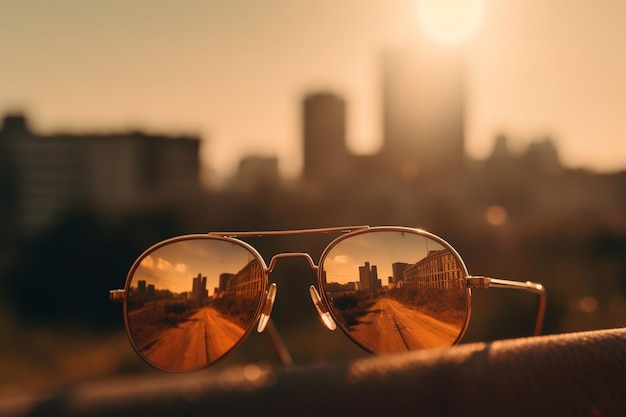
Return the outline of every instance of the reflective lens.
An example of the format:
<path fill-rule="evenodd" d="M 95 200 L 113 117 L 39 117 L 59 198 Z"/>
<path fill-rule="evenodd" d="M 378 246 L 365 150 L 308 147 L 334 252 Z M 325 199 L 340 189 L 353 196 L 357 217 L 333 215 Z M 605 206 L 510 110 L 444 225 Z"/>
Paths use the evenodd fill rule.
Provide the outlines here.
<path fill-rule="evenodd" d="M 334 317 L 347 334 L 357 343 L 372 353 L 386 353 L 453 345 L 462 335 L 467 323 L 469 308 L 469 293 L 465 279 L 467 272 L 460 258 L 449 245 L 431 235 L 412 230 L 369 230 L 340 238 L 324 252 L 320 266 L 322 286 Z"/>
<path fill-rule="evenodd" d="M 258 255 L 244 245 L 218 238 L 200 237 L 186 237 L 168 241 L 150 249 L 138 259 L 131 270 L 127 281 L 126 314 L 129 334 L 137 351 L 151 364 L 162 369 L 174 371 L 188 371 L 206 366 L 223 357 L 241 342 L 252 328 L 260 309 L 267 281 L 264 271 L 264 264 Z"/>

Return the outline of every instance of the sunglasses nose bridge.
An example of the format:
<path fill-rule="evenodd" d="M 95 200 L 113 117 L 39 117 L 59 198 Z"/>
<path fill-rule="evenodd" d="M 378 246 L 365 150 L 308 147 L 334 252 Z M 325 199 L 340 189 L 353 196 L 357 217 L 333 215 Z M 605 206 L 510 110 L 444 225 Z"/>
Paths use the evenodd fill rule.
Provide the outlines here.
<path fill-rule="evenodd" d="M 314 305 L 324 325 L 330 330 L 336 330 L 336 325 L 325 304 L 314 285 L 311 285 L 309 289 L 310 295 Z M 312 269 L 317 273 L 319 271 L 319 267 L 315 263 L 312 258 L 308 253 L 303 253 L 296 252 L 292 253 L 283 253 L 274 255 L 271 259 L 267 270 L 269 274 L 275 266 L 278 259 L 283 258 L 287 258 L 304 257 L 307 261 Z"/>
<path fill-rule="evenodd" d="M 312 258 L 308 253 L 300 252 L 296 252 L 292 253 L 282 253 L 274 255 L 271 259 L 269 263 L 268 270 L 267 268 L 268 273 L 272 272 L 275 266 L 278 259 L 285 258 L 289 258 L 302 257 L 306 259 L 312 269 L 317 272 L 318 267 L 315 263 Z"/>

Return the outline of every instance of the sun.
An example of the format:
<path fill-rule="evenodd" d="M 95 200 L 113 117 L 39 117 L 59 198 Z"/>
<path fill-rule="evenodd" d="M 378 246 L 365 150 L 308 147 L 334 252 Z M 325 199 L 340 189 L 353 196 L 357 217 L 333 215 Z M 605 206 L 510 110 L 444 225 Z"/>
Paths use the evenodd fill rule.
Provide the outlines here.
<path fill-rule="evenodd" d="M 454 44 L 461 43 L 468 40 L 478 29 L 481 25 L 484 13 L 484 0 L 416 0 L 417 12 L 417 16 L 421 27 L 432 38 L 437 41 L 448 44 Z"/>

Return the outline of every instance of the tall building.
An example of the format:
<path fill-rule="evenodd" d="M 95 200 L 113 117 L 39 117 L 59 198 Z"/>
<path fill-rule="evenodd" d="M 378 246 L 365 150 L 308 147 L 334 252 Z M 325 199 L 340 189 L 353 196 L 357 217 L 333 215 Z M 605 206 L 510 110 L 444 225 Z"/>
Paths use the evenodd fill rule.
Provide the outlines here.
<path fill-rule="evenodd" d="M 192 302 L 199 306 L 203 305 L 205 300 L 208 298 L 208 293 L 206 288 L 207 282 L 207 277 L 199 273 L 197 276 L 192 279 L 192 289 L 190 297 Z"/>
<path fill-rule="evenodd" d="M 254 259 L 249 262 L 238 272 L 230 275 L 226 282 L 226 295 L 232 297 L 249 300 L 255 300 L 259 298 L 264 289 L 263 286 L 263 278 L 264 276 L 261 264 L 255 259 Z"/>
<path fill-rule="evenodd" d="M 304 179 L 318 181 L 328 181 L 343 178 L 350 173 L 351 169 L 349 165 L 350 157 L 346 145 L 346 105 L 344 99 L 332 93 L 323 92 L 306 96 L 303 103 L 304 171 Z"/>
<path fill-rule="evenodd" d="M 368 293 L 371 297 L 375 297 L 379 289 L 382 289 L 382 283 L 378 276 L 377 265 L 371 265 L 367 261 L 363 266 L 359 266 L 359 288 L 361 292 Z"/>
<path fill-rule="evenodd" d="M 455 255 L 447 249 L 442 249 L 438 250 L 430 250 L 426 257 L 414 264 L 408 266 L 404 272 L 404 284 L 417 286 L 419 288 L 437 288 L 441 289 L 460 288 L 464 288 L 463 282 L 465 278 L 464 274 Z"/>
<path fill-rule="evenodd" d="M 462 169 L 464 161 L 464 74 L 461 52 L 453 46 L 435 45 L 425 38 L 410 45 L 388 50 L 383 54 L 382 69 L 383 126 L 384 144 L 382 153 L 390 174 L 407 179 L 445 175 Z"/>
<path fill-rule="evenodd" d="M 405 269 L 409 266 L 409 264 L 405 262 L 394 262 L 396 263 L 392 263 L 392 281 L 390 281 L 396 283 L 404 280 L 404 273 Z"/>
<path fill-rule="evenodd" d="M 128 133 L 75 135 L 63 134 L 44 136 L 34 134 L 29 128 L 25 117 L 21 115 L 10 115 L 5 118 L 0 129 L 0 159 L 10 160 L 13 185 L 0 187 L 0 191 L 9 195 L 0 195 L 0 199 L 11 199 L 12 203 L 6 210 L 14 213 L 17 232 L 24 235 L 33 235 L 44 229 L 65 213 L 77 207 L 90 207 L 102 210 L 126 208 L 154 194 L 175 195 L 185 190 L 196 190 L 199 186 L 199 139 L 187 137 L 168 137 L 132 132 Z"/>
<path fill-rule="evenodd" d="M 232 273 L 221 273 L 219 276 L 219 282 L 218 291 L 220 294 L 226 291 L 228 281 L 235 275 Z"/>
<path fill-rule="evenodd" d="M 240 188 L 247 189 L 252 189 L 261 186 L 266 187 L 271 186 L 275 186 L 280 183 L 280 175 L 278 158 L 274 156 L 248 156 L 240 160 L 238 173 L 234 185 Z"/>

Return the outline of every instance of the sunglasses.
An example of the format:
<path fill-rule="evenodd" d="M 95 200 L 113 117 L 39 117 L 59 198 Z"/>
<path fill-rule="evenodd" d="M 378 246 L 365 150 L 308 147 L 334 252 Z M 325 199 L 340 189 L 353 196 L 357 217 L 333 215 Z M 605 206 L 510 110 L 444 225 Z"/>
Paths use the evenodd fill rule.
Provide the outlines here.
<path fill-rule="evenodd" d="M 454 248 L 440 237 L 420 229 L 390 226 L 357 226 L 284 231 L 246 232 L 213 232 L 206 234 L 175 237 L 156 244 L 144 252 L 133 264 L 128 274 L 124 289 L 110 291 L 111 300 L 123 302 L 125 325 L 131 344 L 142 359 L 156 368 L 168 371 L 190 371 L 206 367 L 224 358 L 242 343 L 255 327 L 258 332 L 267 331 L 280 359 L 287 365 L 291 360 L 270 319 L 277 291 L 276 283 L 269 283 L 269 276 L 279 258 L 304 257 L 317 274 L 318 286 L 310 285 L 310 296 L 323 324 L 330 330 L 340 329 L 354 342 L 367 352 L 381 354 L 455 345 L 461 340 L 468 326 L 471 312 L 471 290 L 495 287 L 526 290 L 539 296 L 533 335 L 540 334 L 546 303 L 546 293 L 542 284 L 506 280 L 469 275 L 464 262 Z M 269 267 L 257 250 L 240 238 L 313 234 L 334 233 L 340 234 L 323 251 L 317 265 L 308 253 L 279 253 L 270 258 Z"/>

